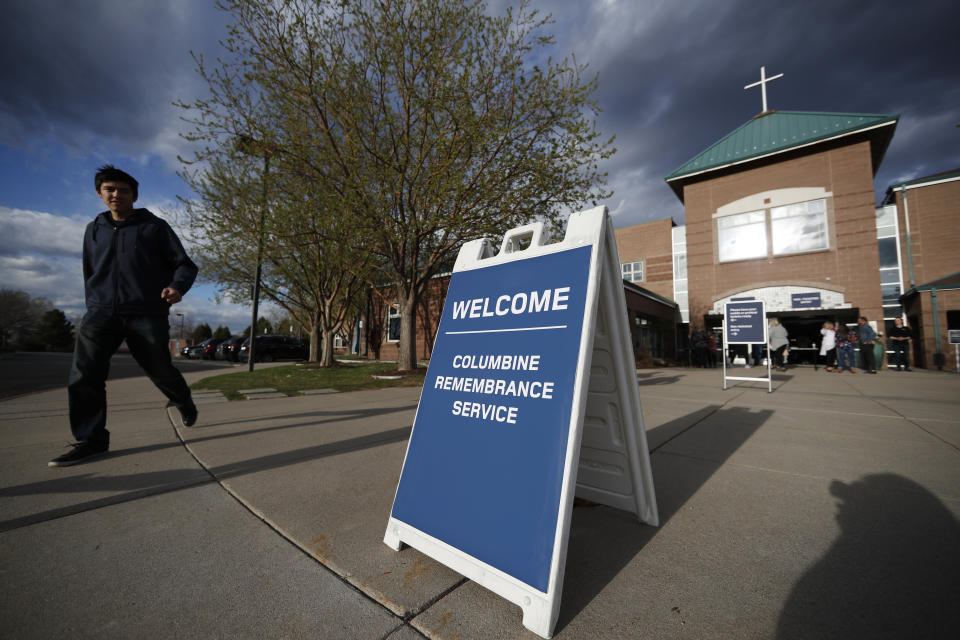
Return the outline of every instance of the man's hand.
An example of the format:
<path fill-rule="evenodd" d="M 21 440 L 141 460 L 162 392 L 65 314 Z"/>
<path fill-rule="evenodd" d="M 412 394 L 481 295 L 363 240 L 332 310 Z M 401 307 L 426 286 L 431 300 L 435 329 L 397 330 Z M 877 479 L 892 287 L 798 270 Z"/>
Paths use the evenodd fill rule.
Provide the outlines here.
<path fill-rule="evenodd" d="M 182 296 L 179 291 L 170 287 L 162 289 L 161 296 L 164 300 L 170 304 L 175 304 L 182 300 Z"/>

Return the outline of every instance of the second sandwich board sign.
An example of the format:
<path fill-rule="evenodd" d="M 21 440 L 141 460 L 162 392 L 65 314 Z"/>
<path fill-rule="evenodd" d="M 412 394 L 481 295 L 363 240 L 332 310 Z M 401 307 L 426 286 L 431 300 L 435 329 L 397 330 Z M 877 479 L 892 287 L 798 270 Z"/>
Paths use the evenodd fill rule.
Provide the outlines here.
<path fill-rule="evenodd" d="M 634 512 L 642 522 L 657 526 L 658 518 L 615 241 L 605 207 L 572 214 L 563 242 L 542 245 L 542 224 L 527 225 L 508 232 L 496 256 L 485 239 L 464 245 L 453 272 L 384 541 L 397 551 L 406 543 L 522 607 L 524 626 L 549 639 L 558 616 L 573 499 L 574 495 Z"/>

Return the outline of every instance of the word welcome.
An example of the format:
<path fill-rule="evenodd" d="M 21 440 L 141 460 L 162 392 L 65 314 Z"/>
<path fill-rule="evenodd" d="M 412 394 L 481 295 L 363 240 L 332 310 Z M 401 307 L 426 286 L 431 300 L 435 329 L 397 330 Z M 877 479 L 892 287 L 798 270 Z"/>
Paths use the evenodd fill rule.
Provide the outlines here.
<path fill-rule="evenodd" d="M 570 287 L 566 286 L 541 291 L 521 292 L 512 295 L 501 295 L 491 304 L 492 298 L 488 297 L 453 301 L 453 318 L 458 319 L 518 315 L 551 311 L 566 310 L 568 306 Z"/>

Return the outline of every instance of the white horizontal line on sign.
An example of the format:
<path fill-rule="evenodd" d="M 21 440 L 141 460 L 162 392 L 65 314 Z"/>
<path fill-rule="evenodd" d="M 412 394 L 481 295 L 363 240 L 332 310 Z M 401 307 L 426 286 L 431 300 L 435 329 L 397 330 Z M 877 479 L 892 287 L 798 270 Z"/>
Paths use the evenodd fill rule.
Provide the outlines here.
<path fill-rule="evenodd" d="M 558 325 L 554 326 L 529 327 L 515 328 L 498 329 L 482 330 L 452 331 L 445 332 L 446 335 L 473 334 L 503 332 L 532 331 L 541 330 L 567 329 L 567 325 Z"/>

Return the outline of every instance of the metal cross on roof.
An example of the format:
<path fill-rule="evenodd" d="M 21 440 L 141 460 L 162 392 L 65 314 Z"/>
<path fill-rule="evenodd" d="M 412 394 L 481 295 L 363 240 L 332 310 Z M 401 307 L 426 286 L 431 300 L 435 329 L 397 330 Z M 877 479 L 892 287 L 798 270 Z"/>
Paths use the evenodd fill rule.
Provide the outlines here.
<path fill-rule="evenodd" d="M 760 85 L 762 90 L 762 105 L 763 107 L 762 114 L 768 111 L 767 102 L 766 83 L 784 76 L 783 72 L 768 78 L 765 75 L 765 66 L 761 66 L 761 80 L 757 82 L 744 86 L 744 90 Z"/>

